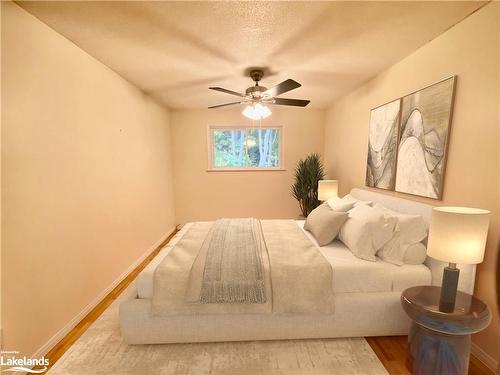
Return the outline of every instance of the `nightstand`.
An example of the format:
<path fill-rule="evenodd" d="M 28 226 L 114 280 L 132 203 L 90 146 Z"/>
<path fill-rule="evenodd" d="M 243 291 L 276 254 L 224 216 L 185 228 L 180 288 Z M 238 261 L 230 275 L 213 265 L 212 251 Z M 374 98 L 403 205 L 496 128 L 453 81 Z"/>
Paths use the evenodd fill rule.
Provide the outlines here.
<path fill-rule="evenodd" d="M 454 311 L 449 313 L 439 311 L 439 304 L 441 288 L 437 286 L 418 286 L 407 289 L 402 293 L 401 302 L 406 313 L 412 320 L 412 324 L 408 339 L 410 351 L 413 358 L 413 375 L 467 375 L 468 370 L 471 342 L 471 334 L 476 333 L 486 328 L 491 320 L 491 315 L 487 306 L 478 299 L 469 294 L 458 291 Z"/>

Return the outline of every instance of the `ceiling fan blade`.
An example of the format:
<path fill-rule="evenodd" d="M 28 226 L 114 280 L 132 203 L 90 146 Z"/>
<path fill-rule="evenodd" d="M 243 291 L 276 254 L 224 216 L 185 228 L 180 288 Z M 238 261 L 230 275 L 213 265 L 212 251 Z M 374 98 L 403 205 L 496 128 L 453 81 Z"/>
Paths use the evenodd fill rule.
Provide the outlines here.
<path fill-rule="evenodd" d="M 243 97 L 245 97 L 245 95 L 231 90 L 226 89 L 219 87 L 209 87 L 209 89 L 222 92 L 233 95 Z"/>
<path fill-rule="evenodd" d="M 302 86 L 301 85 L 301 84 L 291 79 L 288 79 L 271 88 L 264 92 L 264 94 L 273 97 L 277 96 L 281 94 L 295 89 Z"/>
<path fill-rule="evenodd" d="M 273 103 L 272 104 L 282 105 L 293 106 L 303 107 L 307 106 L 310 102 L 310 100 L 289 99 L 286 98 L 275 98 Z"/>
<path fill-rule="evenodd" d="M 216 108 L 221 107 L 233 105 L 237 104 L 241 104 L 243 102 L 233 102 L 224 104 L 218 105 L 216 105 L 208 107 L 208 109 Z"/>

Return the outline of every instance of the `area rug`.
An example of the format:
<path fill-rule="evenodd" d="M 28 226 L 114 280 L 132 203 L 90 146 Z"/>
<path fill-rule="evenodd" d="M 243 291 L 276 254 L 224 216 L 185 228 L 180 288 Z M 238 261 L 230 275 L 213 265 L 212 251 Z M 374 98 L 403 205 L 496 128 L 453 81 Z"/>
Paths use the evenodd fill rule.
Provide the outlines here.
<path fill-rule="evenodd" d="M 118 310 L 120 302 L 136 291 L 131 284 L 122 294 L 88 329 L 47 373 L 51 375 L 214 375 L 331 375 L 369 374 L 373 375 L 388 374 L 364 338 L 319 339 L 212 343 L 149 345 L 128 345 L 124 343 L 119 331 Z"/>

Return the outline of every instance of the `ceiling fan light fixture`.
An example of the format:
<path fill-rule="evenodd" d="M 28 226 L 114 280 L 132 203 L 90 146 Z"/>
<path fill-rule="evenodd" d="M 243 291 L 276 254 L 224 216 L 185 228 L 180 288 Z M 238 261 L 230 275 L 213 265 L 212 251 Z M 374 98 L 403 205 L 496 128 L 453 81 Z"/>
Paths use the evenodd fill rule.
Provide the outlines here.
<path fill-rule="evenodd" d="M 272 114 L 271 110 L 266 106 L 259 103 L 254 104 L 246 106 L 244 110 L 242 112 L 243 115 L 248 118 L 254 120 L 260 120 L 266 118 Z"/>
<path fill-rule="evenodd" d="M 241 101 L 209 106 L 208 109 L 218 108 L 246 103 L 252 103 L 243 110 L 242 114 L 253 120 L 260 120 L 269 116 L 272 114 L 268 107 L 261 103 L 286 106 L 303 107 L 307 106 L 310 102 L 309 100 L 282 98 L 276 97 L 280 95 L 300 87 L 302 85 L 292 79 L 288 79 L 268 89 L 258 84 L 264 75 L 264 70 L 259 68 L 252 68 L 249 74 L 252 79 L 256 84 L 247 88 L 245 93 L 241 93 L 220 87 L 209 87 L 210 90 L 221 92 L 242 98 Z"/>

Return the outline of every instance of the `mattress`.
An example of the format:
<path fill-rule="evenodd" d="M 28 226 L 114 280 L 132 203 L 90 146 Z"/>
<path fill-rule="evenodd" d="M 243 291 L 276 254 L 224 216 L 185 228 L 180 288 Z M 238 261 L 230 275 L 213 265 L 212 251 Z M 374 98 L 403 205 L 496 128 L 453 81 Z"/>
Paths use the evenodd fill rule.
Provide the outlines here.
<path fill-rule="evenodd" d="M 400 292 L 407 288 L 418 285 L 431 285 L 431 272 L 424 264 L 418 265 L 409 265 L 397 266 L 383 261 L 377 258 L 376 262 L 367 261 L 355 257 L 349 249 L 341 242 L 337 240 L 320 248 L 310 233 L 304 230 L 304 232 L 331 265 L 333 272 L 332 284 L 334 293 L 354 293 L 385 292 Z M 155 269 L 168 254 L 192 224 L 188 223 L 183 227 L 138 276 L 135 282 L 139 298 L 150 299 L 153 295 L 153 282 Z M 296 223 L 303 229 L 304 221 L 299 219 Z"/>

